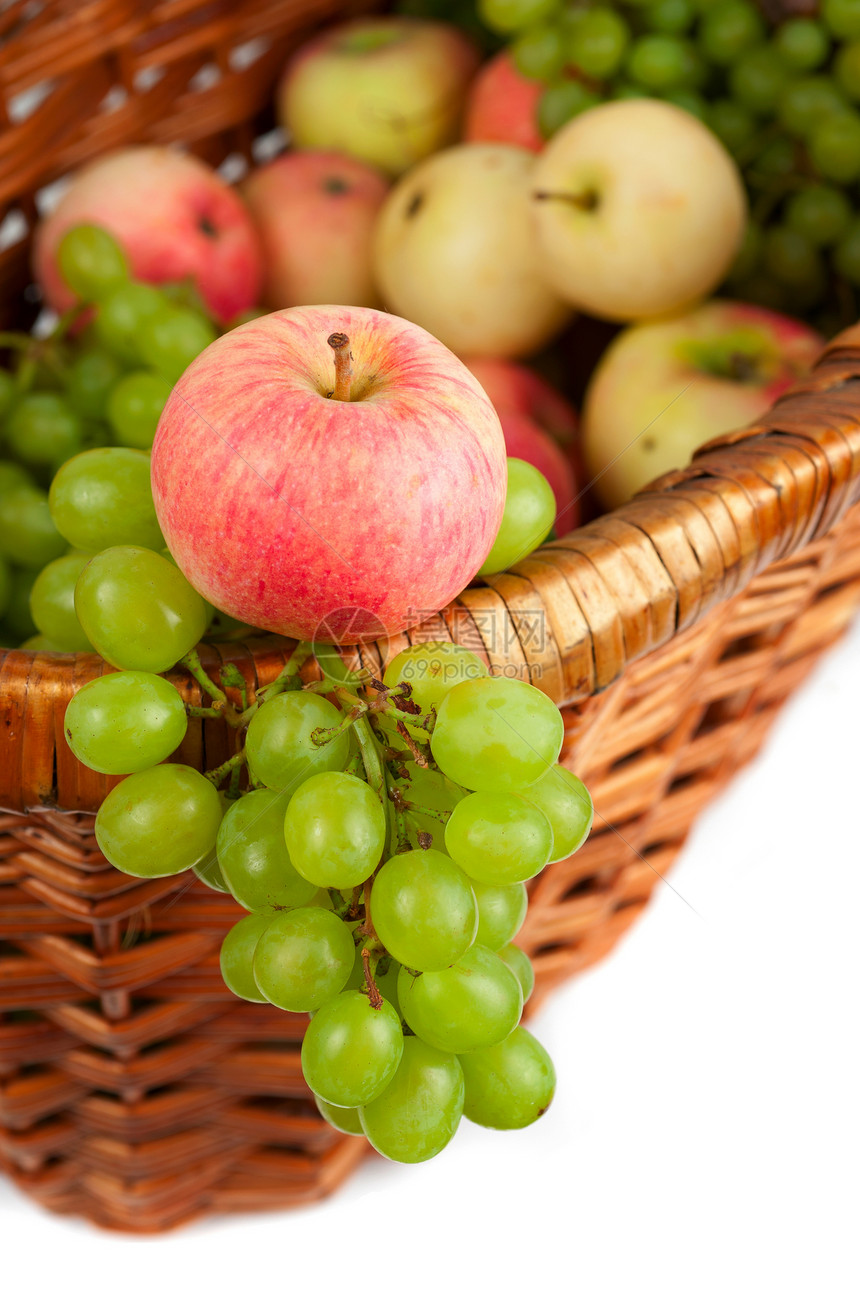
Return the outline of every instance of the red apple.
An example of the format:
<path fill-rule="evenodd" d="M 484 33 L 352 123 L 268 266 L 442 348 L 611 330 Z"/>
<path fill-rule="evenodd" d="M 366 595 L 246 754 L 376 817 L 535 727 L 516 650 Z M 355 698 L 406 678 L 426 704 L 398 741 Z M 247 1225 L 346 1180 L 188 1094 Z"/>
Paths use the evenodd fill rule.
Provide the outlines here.
<path fill-rule="evenodd" d="M 194 586 L 220 609 L 242 621 L 295 638 L 353 642 L 396 633 L 443 608 L 474 576 L 490 549 L 502 518 L 506 487 L 506 453 L 498 418 L 480 384 L 454 355 L 423 329 L 395 316 L 361 307 L 299 307 L 258 318 L 220 337 L 194 361 L 177 384 L 162 414 L 152 453 L 152 485 L 157 515 L 171 553 Z M 335 334 L 348 337 L 348 345 L 334 352 Z M 351 383 L 345 372 L 351 351 Z"/>
<path fill-rule="evenodd" d="M 715 300 L 677 317 L 630 326 L 615 338 L 598 364 L 588 388 L 583 411 L 583 449 L 589 475 L 602 502 L 609 507 L 617 506 L 652 480 L 670 470 L 686 466 L 694 450 L 716 436 L 755 421 L 809 367 L 823 344 L 822 338 L 798 320 L 747 304 Z"/>
<path fill-rule="evenodd" d="M 574 408 L 555 387 L 527 366 L 511 361 L 480 357 L 465 360 L 470 370 L 476 376 L 498 412 L 510 411 L 526 415 L 562 444 L 571 444 L 577 436 L 578 418 Z"/>
<path fill-rule="evenodd" d="M 155 284 L 191 278 L 213 315 L 225 323 L 256 304 L 262 273 L 261 248 L 250 217 L 238 195 L 207 165 L 197 158 L 162 147 L 131 147 L 96 160 L 76 174 L 54 211 L 36 230 L 33 257 L 34 274 L 49 305 L 62 312 L 75 300 L 59 274 L 56 246 L 68 228 L 81 223 L 96 223 L 111 232 L 126 250 L 134 277 Z"/>
<path fill-rule="evenodd" d="M 580 521 L 579 492 L 573 466 L 558 444 L 529 417 L 513 411 L 501 411 L 499 415 L 508 456 L 524 460 L 539 470 L 547 480 L 555 496 L 557 512 L 554 527 L 556 534 L 560 536 L 576 528 Z"/>
<path fill-rule="evenodd" d="M 263 247 L 265 268 L 263 299 L 271 309 L 335 302 L 345 305 L 377 306 L 380 302 L 371 275 L 371 235 L 377 213 L 389 187 L 381 172 L 342 154 L 310 150 L 289 152 L 253 173 L 244 184 L 243 193 L 257 227 Z"/>
<path fill-rule="evenodd" d="M 491 142 L 508 143 L 539 152 L 545 144 L 538 127 L 537 109 L 544 87 L 540 82 L 524 77 L 517 69 L 509 52 L 505 49 L 485 63 L 472 83 L 467 98 L 463 137 L 466 142 Z"/>

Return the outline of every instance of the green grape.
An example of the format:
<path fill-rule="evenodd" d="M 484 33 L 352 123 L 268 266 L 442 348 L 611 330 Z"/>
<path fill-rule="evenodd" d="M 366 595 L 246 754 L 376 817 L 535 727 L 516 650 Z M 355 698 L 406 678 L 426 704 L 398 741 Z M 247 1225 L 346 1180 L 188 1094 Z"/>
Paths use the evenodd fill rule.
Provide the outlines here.
<path fill-rule="evenodd" d="M 510 54 L 517 69 L 523 76 L 540 81 L 550 81 L 562 71 L 566 62 L 566 53 L 562 36 L 557 26 L 545 24 L 528 28 L 518 35 L 511 45 Z"/>
<path fill-rule="evenodd" d="M 502 1130 L 523 1128 L 533 1123 L 547 1110 L 555 1091 L 556 1080 L 554 1067 L 549 1056 L 533 1035 L 520 1026 L 498 1045 L 461 1056 L 460 1060 L 465 1080 L 464 1115 L 479 1125 Z"/>
<path fill-rule="evenodd" d="M 537 113 L 539 129 L 544 138 L 549 138 L 570 120 L 601 102 L 601 96 L 576 80 L 567 79 L 551 84 L 543 93 L 539 101 Z"/>
<path fill-rule="evenodd" d="M 66 385 L 65 394 L 69 404 L 80 417 L 99 419 L 104 417 L 110 391 L 121 376 L 121 367 L 115 358 L 102 348 L 86 351 L 76 356 L 70 365 L 65 381 Z"/>
<path fill-rule="evenodd" d="M 31 569 L 17 569 L 13 567 L 11 571 L 11 582 L 3 625 L 4 629 L 12 633 L 16 640 L 21 641 L 36 633 L 36 628 L 30 612 L 30 594 L 38 571 Z"/>
<path fill-rule="evenodd" d="M 20 649 L 37 652 L 42 652 L 47 651 L 57 653 L 67 653 L 53 641 L 41 634 L 34 634 L 21 643 Z"/>
<path fill-rule="evenodd" d="M 152 499 L 149 456 L 137 450 L 119 447 L 92 448 L 62 464 L 52 482 L 49 495 L 51 516 L 56 527 L 68 543 L 81 550 L 99 552 L 108 547 L 129 545 L 159 550 L 164 544 Z"/>
<path fill-rule="evenodd" d="M 471 884 L 477 900 L 479 917 L 476 943 L 494 951 L 500 951 L 519 931 L 525 919 L 528 905 L 528 895 L 524 882 L 501 886 L 484 884 L 472 879 Z"/>
<path fill-rule="evenodd" d="M 808 143 L 810 158 L 824 178 L 846 185 L 854 183 L 860 176 L 860 115 L 848 112 L 825 119 L 813 132 Z"/>
<path fill-rule="evenodd" d="M 391 688 L 405 682 L 411 686 L 410 697 L 425 715 L 433 707 L 437 709 L 445 695 L 457 684 L 468 679 L 488 676 L 488 667 L 471 652 L 460 646 L 445 641 L 433 641 L 409 646 L 394 657 L 386 666 L 383 677 L 384 685 Z"/>
<path fill-rule="evenodd" d="M 612 95 L 612 99 L 620 101 L 626 100 L 641 99 L 651 97 L 648 92 L 643 87 L 624 82 L 617 82 L 613 88 Z"/>
<path fill-rule="evenodd" d="M 689 42 L 680 37 L 658 34 L 640 36 L 632 45 L 626 60 L 626 71 L 632 80 L 650 91 L 661 93 L 682 87 L 697 87 L 703 79 L 704 71 L 700 58 L 695 49 Z"/>
<path fill-rule="evenodd" d="M 431 971 L 446 968 L 456 962 L 474 942 L 478 924 L 477 901 L 467 878 L 448 856 L 432 848 L 396 854 L 385 863 L 375 877 L 371 897 L 373 925 L 388 953 L 401 963 L 419 971 Z"/>
<path fill-rule="evenodd" d="M 107 418 L 120 445 L 143 450 L 151 449 L 160 416 L 171 390 L 170 384 L 157 373 L 142 370 L 127 374 L 114 386 L 107 404 Z"/>
<path fill-rule="evenodd" d="M 118 286 L 100 303 L 93 325 L 93 330 L 101 345 L 112 355 L 124 363 L 138 365 L 141 358 L 138 346 L 138 336 L 144 320 L 165 309 L 166 299 L 163 293 L 149 284 L 131 281 Z"/>
<path fill-rule="evenodd" d="M 825 62 L 830 51 L 830 41 L 826 31 L 820 23 L 811 18 L 798 17 L 789 19 L 777 28 L 773 38 L 774 47 L 790 68 L 797 71 L 813 71 Z"/>
<path fill-rule="evenodd" d="M 507 491 L 502 521 L 491 549 L 479 571 L 481 575 L 493 574 L 507 569 L 527 556 L 544 542 L 551 530 L 556 518 L 556 502 L 551 486 L 539 470 L 523 460 L 509 457 L 507 461 Z"/>
<path fill-rule="evenodd" d="M 795 79 L 786 87 L 779 100 L 779 121 L 789 133 L 799 138 L 808 138 L 828 118 L 846 111 L 847 105 L 831 79 L 823 75 Z"/>
<path fill-rule="evenodd" d="M 698 91 L 682 88 L 667 92 L 664 96 L 665 101 L 673 104 L 694 116 L 699 120 L 706 121 L 709 109 L 707 100 Z"/>
<path fill-rule="evenodd" d="M 4 616 L 12 600 L 13 588 L 12 573 L 6 562 L 0 557 L 0 620 Z"/>
<path fill-rule="evenodd" d="M 499 1043 L 518 1025 L 522 1011 L 523 999 L 519 978 L 493 951 L 476 944 L 466 952 L 457 964 L 444 970 L 415 975 L 402 967 L 398 976 L 398 995 L 404 1018 L 410 1029 L 429 1045 L 446 1052 L 463 1053 Z"/>
<path fill-rule="evenodd" d="M 730 94 L 745 107 L 758 116 L 771 116 L 790 78 L 790 70 L 772 46 L 761 46 L 742 55 L 733 66 L 728 69 L 728 82 Z"/>
<path fill-rule="evenodd" d="M 630 40 L 630 29 L 623 17 L 611 8 L 597 7 L 584 12 L 582 19 L 573 29 L 568 40 L 568 54 L 570 62 L 586 76 L 598 80 L 604 80 L 612 76 L 620 66 Z"/>
<path fill-rule="evenodd" d="M 166 679 L 149 672 L 129 671 L 109 674 L 86 683 L 71 699 L 65 713 L 64 728 L 68 744 L 77 758 L 93 770 L 111 775 L 123 775 L 145 770 L 160 763 L 176 750 L 184 738 L 187 730 L 187 718 L 185 706 L 178 692 Z"/>
<path fill-rule="evenodd" d="M 207 887 L 216 892 L 226 893 L 230 892 L 222 873 L 216 856 L 212 855 L 191 867 L 193 874 Z"/>
<path fill-rule="evenodd" d="M 292 864 L 284 837 L 284 819 L 287 799 L 284 793 L 262 788 L 243 795 L 228 808 L 219 829 L 217 844 L 218 859 L 228 888 L 236 900 L 248 910 L 276 909 L 303 906 L 315 895 L 318 887 L 299 875 Z"/>
<path fill-rule="evenodd" d="M 229 990 L 242 999 L 265 1004 L 265 999 L 256 984 L 253 973 L 253 960 L 258 943 L 274 917 L 269 914 L 256 914 L 244 917 L 230 930 L 223 941 L 220 956 L 220 965 L 222 977 Z"/>
<path fill-rule="evenodd" d="M 590 794 L 581 780 L 566 768 L 556 765 L 550 772 L 535 784 L 522 792 L 524 798 L 538 807 L 548 819 L 553 831 L 553 848 L 549 861 L 554 863 L 567 858 L 575 853 L 587 839 L 593 820 L 593 806 Z"/>
<path fill-rule="evenodd" d="M 521 987 L 524 1004 L 529 1000 L 533 992 L 535 980 L 534 968 L 528 955 L 521 948 L 511 943 L 498 951 L 499 957 L 512 971 L 516 975 Z"/>
<path fill-rule="evenodd" d="M 8 490 L 0 496 L 0 554 L 14 564 L 37 570 L 63 554 L 68 544 L 56 528 L 51 517 L 47 494 L 39 488 L 23 486 Z"/>
<path fill-rule="evenodd" d="M 531 26 L 555 15 L 559 8 L 559 0 L 478 0 L 478 10 L 481 20 L 489 29 L 502 35 L 507 35 Z"/>
<path fill-rule="evenodd" d="M 523 882 L 537 875 L 549 861 L 553 850 L 552 826 L 542 811 L 520 795 L 507 792 L 478 791 L 460 802 L 454 810 L 446 826 L 445 839 L 448 853 L 469 877 L 491 885 Z"/>
<path fill-rule="evenodd" d="M 351 755 L 349 738 L 346 732 L 318 747 L 312 740 L 313 732 L 338 727 L 343 715 L 326 698 L 304 690 L 278 694 L 261 706 L 249 722 L 245 746 L 250 770 L 255 778 L 271 789 L 293 791 L 303 782 L 322 771 L 341 771 Z"/>
<path fill-rule="evenodd" d="M 440 706 L 431 742 L 433 756 L 441 771 L 457 784 L 472 790 L 517 790 L 535 782 L 556 763 L 561 747 L 565 728 L 560 712 L 548 697 L 527 683 L 507 678 L 480 678 L 462 682 L 450 691 Z"/>
<path fill-rule="evenodd" d="M 65 232 L 59 242 L 57 252 L 59 270 L 67 286 L 84 302 L 98 302 L 118 286 L 128 281 L 129 275 L 128 263 L 123 249 L 113 236 L 103 228 L 92 224 L 80 224 Z"/>
<path fill-rule="evenodd" d="M 824 22 L 835 37 L 852 40 L 860 37 L 860 0 L 822 0 L 821 13 Z"/>
<path fill-rule="evenodd" d="M 177 874 L 206 859 L 213 851 L 222 813 L 221 802 L 216 788 L 200 772 L 181 764 L 161 764 L 132 774 L 111 790 L 99 809 L 95 823 L 96 840 L 104 856 L 120 871 L 143 878 L 152 878 Z"/>
<path fill-rule="evenodd" d="M 405 1038 L 401 1062 L 393 1078 L 380 1096 L 359 1110 L 360 1121 L 367 1139 L 377 1152 L 394 1161 L 411 1164 L 429 1160 L 445 1148 L 453 1137 L 461 1120 L 464 1100 L 464 1085 L 462 1069 L 456 1056 L 436 1050 L 414 1036 Z"/>
<path fill-rule="evenodd" d="M 848 231 L 840 240 L 835 248 L 834 259 L 834 266 L 839 274 L 849 282 L 856 286 L 860 287 L 860 219 L 855 219 Z"/>
<path fill-rule="evenodd" d="M 433 847 L 445 852 L 444 837 L 445 821 L 421 812 L 422 807 L 447 814 L 468 792 L 439 773 L 430 769 L 422 769 L 412 764 L 409 770 L 410 780 L 397 783 L 405 801 L 416 806 L 410 807 L 408 821 L 414 830 L 430 834 Z"/>
<path fill-rule="evenodd" d="M 846 98 L 853 102 L 860 102 L 860 40 L 850 44 L 845 45 L 838 50 L 833 63 L 832 74 L 839 89 Z"/>
<path fill-rule="evenodd" d="M 306 879 L 318 886 L 344 888 L 356 886 L 367 880 L 379 863 L 386 837 L 386 816 L 378 797 L 365 781 L 342 772 L 333 771 L 313 776 L 298 787 L 287 805 L 284 827 L 284 836 L 295 869 Z"/>
<path fill-rule="evenodd" d="M 11 373 L 4 369 L 0 368 L 0 421 L 5 418 L 12 407 L 18 395 L 17 383 Z"/>
<path fill-rule="evenodd" d="M 765 27 L 762 17 L 755 5 L 744 0 L 723 0 L 704 15 L 698 34 L 699 46 L 706 59 L 718 66 L 730 66 L 744 53 L 760 43 L 765 34 Z"/>
<path fill-rule="evenodd" d="M 32 489 L 37 487 L 34 478 L 23 466 L 10 461 L 0 460 L 0 496 L 11 490 L 24 487 Z"/>
<path fill-rule="evenodd" d="M 774 178 L 784 178 L 793 174 L 797 168 L 797 144 L 784 136 L 765 145 L 759 153 L 752 169 L 747 175 L 754 182 L 764 183 L 767 188 L 772 187 L 770 181 Z"/>
<path fill-rule="evenodd" d="M 142 322 L 137 340 L 139 353 L 146 366 L 151 368 L 169 383 L 174 384 L 193 360 L 216 339 L 215 329 L 209 320 L 193 309 L 172 307 L 163 309 L 145 318 Z"/>
<path fill-rule="evenodd" d="M 785 222 L 787 227 L 800 234 L 815 246 L 827 246 L 839 240 L 848 229 L 852 216 L 852 205 L 845 193 L 838 188 L 822 185 L 813 185 L 791 196 L 785 208 Z"/>
<path fill-rule="evenodd" d="M 695 19 L 695 9 L 690 0 L 658 0 L 648 4 L 643 13 L 642 20 L 647 29 L 665 34 L 678 35 L 687 31 L 692 25 Z"/>
<path fill-rule="evenodd" d="M 780 226 L 772 226 L 765 231 L 763 251 L 763 262 L 766 272 L 778 281 L 790 287 L 798 288 L 807 286 L 824 275 L 820 254 L 808 239 L 791 229 Z"/>
<path fill-rule="evenodd" d="M 30 598 L 32 617 L 40 633 L 53 642 L 61 650 L 71 652 L 91 652 L 92 647 L 77 618 L 74 606 L 75 585 L 82 570 L 91 557 L 88 553 L 73 552 L 46 565 L 38 575 L 32 587 Z"/>
<path fill-rule="evenodd" d="M 741 245 L 728 275 L 728 280 L 733 284 L 742 283 L 750 277 L 758 266 L 761 256 L 763 241 L 763 233 L 760 225 L 748 220 Z"/>
<path fill-rule="evenodd" d="M 114 546 L 95 555 L 80 575 L 75 594 L 75 608 L 83 628 L 98 653 L 115 667 L 161 673 L 173 667 L 201 639 L 207 623 L 204 601 L 178 570 L 155 552 L 137 546 Z"/>
<path fill-rule="evenodd" d="M 254 976 L 258 987 L 268 1001 L 285 1011 L 300 1012 L 318 1009 L 343 989 L 354 963 L 354 943 L 349 928 L 332 912 L 313 907 L 301 907 L 293 910 L 277 912 L 262 936 L 254 954 Z"/>
<path fill-rule="evenodd" d="M 319 1113 L 328 1124 L 345 1134 L 356 1136 L 363 1136 L 358 1110 L 354 1108 L 341 1108 L 329 1103 L 314 1094 L 314 1099 Z"/>
<path fill-rule="evenodd" d="M 710 104 L 707 111 L 706 122 L 731 153 L 735 154 L 747 146 L 754 137 L 758 127 L 754 115 L 740 103 L 730 99 L 721 99 Z"/>
<path fill-rule="evenodd" d="M 80 418 L 61 395 L 48 391 L 35 391 L 22 396 L 7 420 L 6 437 L 10 447 L 17 457 L 29 467 L 56 467 L 82 449 L 82 427 Z"/>
<path fill-rule="evenodd" d="M 404 1040 L 399 1016 L 389 1002 L 383 1000 L 379 1008 L 373 1008 L 367 996 L 358 991 L 345 991 L 323 1005 L 308 1026 L 302 1046 L 301 1056 L 303 1076 L 314 1094 L 339 1107 L 358 1107 L 375 1099 L 383 1092 L 394 1076 L 404 1052 Z"/>

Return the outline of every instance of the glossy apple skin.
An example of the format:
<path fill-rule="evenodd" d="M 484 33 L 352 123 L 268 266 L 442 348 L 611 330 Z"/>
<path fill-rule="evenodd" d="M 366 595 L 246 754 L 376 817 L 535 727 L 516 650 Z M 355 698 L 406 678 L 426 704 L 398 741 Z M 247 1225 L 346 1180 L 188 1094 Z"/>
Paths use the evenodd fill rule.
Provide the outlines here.
<path fill-rule="evenodd" d="M 276 95 L 279 118 L 297 148 L 337 149 L 395 176 L 458 137 L 467 88 L 479 64 L 479 53 L 464 33 L 452 25 L 402 16 L 358 18 L 331 28 L 304 44 L 288 64 Z"/>
<path fill-rule="evenodd" d="M 392 310 L 420 324 L 461 356 L 519 357 L 536 351 L 560 331 L 572 315 L 569 308 L 540 276 L 533 205 L 530 199 L 535 158 L 528 150 L 501 144 L 462 144 L 435 154 L 411 170 L 393 188 L 381 209 L 374 240 L 374 272 L 384 300 Z"/>
<path fill-rule="evenodd" d="M 625 321 L 647 318 L 689 307 L 709 294 L 724 278 L 740 245 L 747 218 L 746 194 L 738 168 L 716 136 L 689 113 L 668 103 L 643 98 L 604 103 L 579 115 L 559 130 L 536 160 L 533 183 L 541 271 L 549 284 L 574 307 L 601 318 Z M 594 204 L 583 210 L 569 199 L 572 194 Z"/>
<path fill-rule="evenodd" d="M 245 622 L 294 638 L 354 642 L 393 634 L 441 609 L 467 585 L 486 557 L 501 521 L 506 487 L 506 453 L 498 417 L 476 379 L 440 342 L 408 321 L 375 310 L 333 306 L 297 308 L 264 316 L 225 334 L 196 359 L 177 384 L 162 414 L 152 453 L 153 496 L 167 544 L 189 581 L 220 609 Z M 351 401 L 334 400 L 334 359 L 326 338 L 335 331 L 348 334 L 354 359 Z"/>
<path fill-rule="evenodd" d="M 606 507 L 614 508 L 663 473 L 687 465 L 694 451 L 712 438 L 752 422 L 770 408 L 776 398 L 809 368 L 824 343 L 821 337 L 796 319 L 743 303 L 715 300 L 679 317 L 629 326 L 615 338 L 598 364 L 587 391 L 583 411 L 583 447 L 588 479 L 597 479 L 595 490 Z M 705 342 L 740 329 L 761 335 L 762 371 L 757 380 L 738 380 L 709 373 L 693 365 L 683 349 L 690 342 Z"/>
<path fill-rule="evenodd" d="M 272 310 L 295 306 L 331 303 L 376 307 L 381 304 L 371 273 L 371 241 L 375 218 L 390 186 L 381 172 L 341 153 L 308 150 L 289 152 L 257 170 L 245 182 L 242 191 L 260 237 L 264 255 L 265 277 L 262 302 Z"/>
<path fill-rule="evenodd" d="M 465 112 L 463 138 L 468 142 L 492 142 L 507 143 L 538 152 L 543 148 L 545 142 L 538 128 L 538 106 L 544 87 L 540 82 L 521 76 L 508 51 L 504 49 L 484 64 L 470 86 Z"/>
<path fill-rule="evenodd" d="M 262 275 L 262 251 L 252 221 L 239 197 L 213 169 L 197 158 L 160 146 L 129 147 L 94 161 L 77 173 L 55 209 L 36 229 L 33 257 L 33 271 L 49 305 L 61 312 L 75 300 L 59 274 L 56 251 L 63 233 L 79 223 L 96 223 L 111 232 L 125 249 L 134 278 L 157 284 L 192 278 L 213 316 L 226 323 L 257 303 Z"/>

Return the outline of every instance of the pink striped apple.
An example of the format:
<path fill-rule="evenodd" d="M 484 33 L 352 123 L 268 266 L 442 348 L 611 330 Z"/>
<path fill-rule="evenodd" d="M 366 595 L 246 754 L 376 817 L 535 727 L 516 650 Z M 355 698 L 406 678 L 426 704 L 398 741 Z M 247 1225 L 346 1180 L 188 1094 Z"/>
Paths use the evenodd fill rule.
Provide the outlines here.
<path fill-rule="evenodd" d="M 444 607 L 471 580 L 487 556 L 501 521 L 506 489 L 506 457 L 503 433 L 490 400 L 465 365 L 425 330 L 396 316 L 361 307 L 308 306 L 256 318 L 218 339 L 191 364 L 176 386 L 162 414 L 152 453 L 152 480 L 156 511 L 170 551 L 192 584 L 218 608 L 249 624 L 294 638 L 354 642 L 397 632 Z"/>

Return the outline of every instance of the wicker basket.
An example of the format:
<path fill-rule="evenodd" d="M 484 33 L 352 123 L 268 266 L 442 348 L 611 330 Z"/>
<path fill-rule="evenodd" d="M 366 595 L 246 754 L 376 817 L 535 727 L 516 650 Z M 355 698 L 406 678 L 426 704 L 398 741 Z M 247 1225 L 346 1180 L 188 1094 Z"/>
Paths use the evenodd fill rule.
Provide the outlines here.
<path fill-rule="evenodd" d="M 451 636 L 517 676 L 528 677 L 565 708 L 565 760 L 590 784 L 597 810 L 594 834 L 582 851 L 533 882 L 529 918 L 519 941 L 535 959 L 538 1001 L 554 984 L 604 955 L 644 906 L 679 850 L 697 813 L 757 748 L 780 706 L 852 617 L 860 596 L 860 465 L 860 327 L 833 342 L 813 375 L 756 425 L 702 451 L 692 467 L 478 587 L 412 635 L 412 640 Z M 74 762 L 63 737 L 63 713 L 72 692 L 104 667 L 96 657 L 0 652 L 0 1167 L 46 1206 L 129 1231 L 157 1231 L 206 1211 L 253 1209 L 310 1200 L 331 1190 L 361 1159 L 363 1142 L 339 1136 L 318 1118 L 299 1071 L 302 1018 L 236 1002 L 221 984 L 217 958 L 221 936 L 237 917 L 234 903 L 183 877 L 138 882 L 113 870 L 95 848 L 91 818 L 111 782 Z M 98 151 L 131 140 L 183 141 L 213 161 L 248 154 L 268 125 L 266 104 L 287 50 L 319 20 L 374 6 L 316 0 L 53 0 L 36 11 L 20 0 L 0 13 L 0 209 L 24 232 L 35 216 L 37 190 Z M 272 679 L 285 658 L 283 638 L 208 651 L 206 665 L 232 659 L 253 688 Z M 193 722 L 178 757 L 195 765 L 215 765 L 228 755 L 223 724 Z M 0 298 L 21 323 L 27 268 L 25 236 L 0 257 Z M 39 85 L 22 121 L 17 97 Z M 196 685 L 178 676 L 175 682 L 193 701 Z M 379 667 L 380 651 L 372 648 L 363 661 Z"/>

